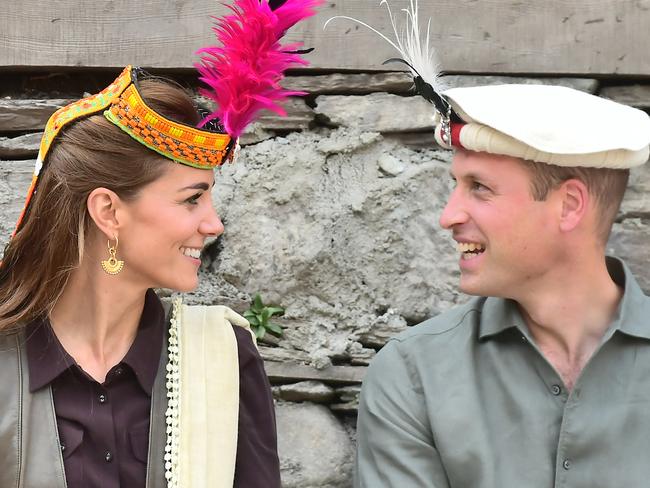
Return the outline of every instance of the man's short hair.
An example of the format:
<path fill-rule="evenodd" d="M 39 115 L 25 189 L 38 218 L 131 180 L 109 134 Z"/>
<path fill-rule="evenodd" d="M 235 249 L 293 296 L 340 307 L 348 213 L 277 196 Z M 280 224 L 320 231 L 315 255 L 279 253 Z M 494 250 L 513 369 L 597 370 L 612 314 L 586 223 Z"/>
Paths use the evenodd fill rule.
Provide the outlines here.
<path fill-rule="evenodd" d="M 544 163 L 529 161 L 523 161 L 531 174 L 531 193 L 533 198 L 538 201 L 544 201 L 551 190 L 555 189 L 565 181 L 572 179 L 580 180 L 586 185 L 590 195 L 594 197 L 600 210 L 598 234 L 604 245 L 608 239 L 625 193 L 629 177 L 629 169 L 594 168 L 590 167 L 565 167 Z"/>

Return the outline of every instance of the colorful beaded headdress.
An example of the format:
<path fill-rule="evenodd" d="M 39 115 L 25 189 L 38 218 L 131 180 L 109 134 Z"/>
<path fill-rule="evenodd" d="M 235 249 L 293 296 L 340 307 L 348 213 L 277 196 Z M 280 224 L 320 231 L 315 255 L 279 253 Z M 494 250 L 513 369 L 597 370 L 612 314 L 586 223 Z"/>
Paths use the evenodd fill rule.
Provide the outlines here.
<path fill-rule="evenodd" d="M 281 44 L 280 40 L 288 29 L 301 20 L 314 14 L 315 9 L 323 0 L 237 0 L 229 8 L 233 14 L 215 20 L 214 32 L 221 45 L 202 48 L 196 53 L 202 55 L 200 63 L 196 65 L 200 78 L 210 89 L 201 89 L 201 94 L 213 100 L 218 108 L 212 113 L 199 109 L 203 119 L 197 128 L 170 119 L 156 112 L 143 100 L 138 89 L 138 81 L 145 74 L 141 69 L 127 66 L 115 81 L 100 93 L 82 99 L 59 109 L 51 116 L 46 125 L 28 194 L 14 233 L 18 231 L 28 210 L 32 197 L 38 191 L 39 176 L 47 164 L 47 157 L 60 132 L 68 125 L 84 117 L 102 112 L 106 118 L 138 142 L 172 161 L 202 169 L 212 169 L 228 161 L 232 161 L 238 149 L 238 138 L 262 109 L 270 109 L 282 115 L 287 114 L 278 103 L 289 97 L 306 93 L 284 90 L 279 84 L 286 69 L 296 64 L 307 65 L 300 55 L 299 44 Z"/>

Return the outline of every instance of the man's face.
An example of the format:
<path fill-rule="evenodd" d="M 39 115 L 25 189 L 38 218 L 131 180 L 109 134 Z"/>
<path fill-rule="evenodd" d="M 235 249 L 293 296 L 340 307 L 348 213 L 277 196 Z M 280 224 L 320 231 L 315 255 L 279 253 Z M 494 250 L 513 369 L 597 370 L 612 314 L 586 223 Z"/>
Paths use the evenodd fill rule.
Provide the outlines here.
<path fill-rule="evenodd" d="M 522 161 L 515 158 L 459 150 L 455 155 L 451 167 L 451 174 L 456 184 L 440 217 L 440 226 L 451 231 L 461 254 L 459 263 L 461 272 L 460 288 L 463 292 L 474 295 L 516 298 L 527 291 L 533 289 L 552 265 L 557 251 L 557 214 L 559 202 L 553 193 L 544 202 L 534 201 L 530 191 L 530 176 Z"/>

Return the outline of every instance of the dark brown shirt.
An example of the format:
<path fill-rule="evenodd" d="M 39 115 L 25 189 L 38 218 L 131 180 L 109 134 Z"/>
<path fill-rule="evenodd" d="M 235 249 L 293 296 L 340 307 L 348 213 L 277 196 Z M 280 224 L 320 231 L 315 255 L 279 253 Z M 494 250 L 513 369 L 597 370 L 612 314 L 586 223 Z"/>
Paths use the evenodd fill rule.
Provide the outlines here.
<path fill-rule="evenodd" d="M 145 486 L 151 395 L 161 353 L 165 321 L 163 307 L 151 289 L 147 294 L 137 334 L 131 347 L 122 361 L 110 369 L 103 383 L 99 383 L 83 371 L 61 345 L 46 319 L 32 324 L 33 330 L 28 331 L 27 349 L 31 392 L 51 384 L 68 488 L 96 487 L 109 488 Z"/>
<path fill-rule="evenodd" d="M 135 340 L 125 357 L 109 371 L 104 382 L 100 384 L 84 372 L 64 349 L 53 332 L 47 319 L 36 321 L 29 326 L 27 346 L 30 386 L 32 392 L 51 385 L 68 488 L 110 488 L 114 487 L 145 488 L 152 389 L 157 372 L 166 326 L 163 308 L 155 293 L 150 290 L 145 297 L 145 304 Z M 277 442 L 272 400 L 262 361 L 248 331 L 234 326 L 238 345 L 240 372 L 240 403 L 238 444 L 234 487 L 263 488 L 280 487 L 279 465 L 276 448 Z"/>

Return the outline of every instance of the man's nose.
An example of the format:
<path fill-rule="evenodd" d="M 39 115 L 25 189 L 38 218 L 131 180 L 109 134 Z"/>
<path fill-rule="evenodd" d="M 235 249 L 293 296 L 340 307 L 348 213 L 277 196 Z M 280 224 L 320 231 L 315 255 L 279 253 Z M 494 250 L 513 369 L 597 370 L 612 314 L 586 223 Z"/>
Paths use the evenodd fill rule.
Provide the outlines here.
<path fill-rule="evenodd" d="M 468 221 L 468 215 L 464 205 L 463 204 L 463 198 L 458 187 L 452 191 L 444 208 L 440 216 L 439 222 L 441 227 L 448 230 L 453 228 L 456 225 L 464 223 Z"/>

